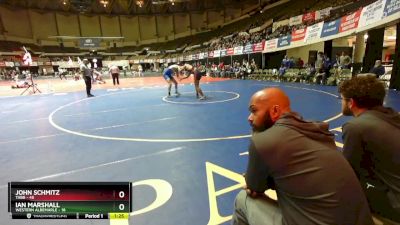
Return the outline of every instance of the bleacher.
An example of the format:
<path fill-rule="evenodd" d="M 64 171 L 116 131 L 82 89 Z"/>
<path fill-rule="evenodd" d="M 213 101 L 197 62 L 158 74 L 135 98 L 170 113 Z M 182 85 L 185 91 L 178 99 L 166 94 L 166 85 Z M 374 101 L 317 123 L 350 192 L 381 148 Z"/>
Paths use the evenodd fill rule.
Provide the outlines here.
<path fill-rule="evenodd" d="M 246 31 L 258 24 L 270 19 L 274 19 L 275 21 L 301 13 L 305 5 L 309 6 L 309 8 L 315 10 L 320 9 L 330 4 L 334 4 L 336 1 L 318 1 L 315 4 L 315 0 L 306 0 L 302 1 L 295 1 L 287 3 L 279 7 L 283 10 L 277 10 L 273 8 L 261 13 L 257 11 L 254 11 L 252 16 L 227 25 L 208 32 L 202 33 L 187 37 L 181 38 L 171 41 L 160 43 L 156 43 L 148 45 L 136 46 L 112 47 L 107 49 L 106 52 L 110 53 L 133 52 L 144 50 L 142 48 L 149 47 L 151 51 L 173 50 L 187 46 L 200 45 L 216 37 L 222 37 L 237 33 L 240 31 Z M 78 53 L 82 51 L 77 48 L 54 46 L 41 46 L 33 44 L 25 44 L 30 49 L 35 52 L 60 53 Z M 23 43 L 6 41 L 0 41 L 0 50 L 7 52 L 19 51 Z M 341 5 L 352 1 L 344 0 L 341 0 Z"/>
<path fill-rule="evenodd" d="M 171 41 L 138 46 L 111 47 L 106 50 L 107 53 L 119 53 L 128 52 L 137 54 L 144 53 L 145 48 L 150 51 L 158 51 L 161 53 L 155 57 L 153 53 L 143 56 L 134 56 L 108 57 L 112 60 L 133 60 L 179 58 L 183 55 L 188 55 L 203 52 L 207 52 L 220 49 L 225 49 L 237 46 L 242 46 L 248 43 L 256 43 L 263 39 L 271 39 L 286 35 L 292 32 L 293 28 L 288 25 L 277 28 L 275 32 L 272 32 L 272 26 L 266 27 L 265 29 L 249 35 L 249 37 L 245 37 L 238 35 L 241 32 L 248 32 L 250 28 L 256 27 L 268 20 L 272 19 L 278 21 L 311 11 L 319 10 L 328 7 L 333 7 L 331 15 L 327 20 L 340 16 L 373 2 L 374 0 L 359 1 L 341 0 L 336 1 L 334 0 L 319 1 L 311 0 L 305 0 L 301 1 L 291 1 L 280 6 L 279 10 L 272 8 L 262 12 L 256 10 L 252 12 L 252 16 L 235 22 L 216 29 L 212 31 L 181 38 Z M 283 76 L 278 76 L 278 68 L 274 69 L 256 69 L 249 76 L 250 79 L 272 80 L 282 81 L 320 83 L 319 79 L 308 76 L 305 68 L 289 68 Z M 27 48 L 35 52 L 58 53 L 77 53 L 84 51 L 77 48 L 54 46 L 39 46 L 32 44 L 26 44 Z M 331 76 L 323 82 L 330 85 L 335 85 L 346 79 L 351 78 L 351 71 L 347 70 L 338 70 L 332 69 L 330 72 Z M 21 51 L 22 43 L 6 41 L 0 41 L 0 48 L 4 51 Z M 165 50 L 177 50 L 176 53 L 166 53 Z M 211 40 L 218 40 L 212 43 Z M 256 38 L 252 37 L 259 36 Z"/>

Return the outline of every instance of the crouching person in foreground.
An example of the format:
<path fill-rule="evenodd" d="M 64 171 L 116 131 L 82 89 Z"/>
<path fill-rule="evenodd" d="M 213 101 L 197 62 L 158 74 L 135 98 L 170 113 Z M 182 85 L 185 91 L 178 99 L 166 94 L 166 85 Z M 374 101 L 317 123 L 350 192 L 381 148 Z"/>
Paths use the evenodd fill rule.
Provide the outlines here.
<path fill-rule="evenodd" d="M 309 225 L 313 224 L 336 225 L 369 225 L 373 224 L 367 201 L 355 174 L 347 161 L 336 148 L 333 134 L 329 132 L 327 123 L 305 121 L 299 114 L 291 111 L 289 98 L 283 91 L 277 88 L 269 88 L 260 91 L 252 96 L 249 107 L 250 113 L 248 120 L 253 128 L 253 133 L 249 150 L 249 161 L 245 177 L 246 185 L 246 190 L 240 191 L 235 200 L 235 210 L 232 221 L 234 225 L 250 224 L 255 225 Z M 278 200 L 274 201 L 263 193 L 268 189 L 276 190 Z"/>

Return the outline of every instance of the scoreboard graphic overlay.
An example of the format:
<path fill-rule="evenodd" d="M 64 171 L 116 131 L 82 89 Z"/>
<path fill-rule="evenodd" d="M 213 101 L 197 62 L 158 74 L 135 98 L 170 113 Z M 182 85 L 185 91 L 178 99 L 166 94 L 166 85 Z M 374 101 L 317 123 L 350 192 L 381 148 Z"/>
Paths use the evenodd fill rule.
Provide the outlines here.
<path fill-rule="evenodd" d="M 8 210 L 13 219 L 129 219 L 129 214 L 132 210 L 131 200 L 132 186 L 130 182 L 10 182 L 8 185 Z"/>

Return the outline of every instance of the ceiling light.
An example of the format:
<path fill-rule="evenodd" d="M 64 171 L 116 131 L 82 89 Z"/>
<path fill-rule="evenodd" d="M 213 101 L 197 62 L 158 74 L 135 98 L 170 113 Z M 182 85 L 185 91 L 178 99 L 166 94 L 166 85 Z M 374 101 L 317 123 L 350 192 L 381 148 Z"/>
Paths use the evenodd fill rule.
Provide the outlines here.
<path fill-rule="evenodd" d="M 144 5 L 144 1 L 142 0 L 137 0 L 136 3 L 139 7 L 142 7 Z"/>
<path fill-rule="evenodd" d="M 105 9 L 109 3 L 109 1 L 107 0 L 100 0 L 100 4 L 102 4 Z"/>

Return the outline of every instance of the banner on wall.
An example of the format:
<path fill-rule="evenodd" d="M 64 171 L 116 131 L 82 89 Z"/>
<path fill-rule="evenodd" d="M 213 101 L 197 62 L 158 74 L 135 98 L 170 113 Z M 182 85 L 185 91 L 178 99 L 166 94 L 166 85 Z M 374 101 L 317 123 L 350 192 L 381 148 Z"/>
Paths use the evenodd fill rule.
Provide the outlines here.
<path fill-rule="evenodd" d="M 303 14 L 302 18 L 302 22 L 303 22 L 307 23 L 305 22 L 315 21 L 315 14 L 316 16 L 315 10 L 314 12 L 310 12 L 305 14 Z"/>
<path fill-rule="evenodd" d="M 289 20 L 289 25 L 291 26 L 301 24 L 302 22 L 303 15 L 297 15 L 299 16 L 291 17 Z"/>
<path fill-rule="evenodd" d="M 220 55 L 222 57 L 226 56 L 227 55 L 227 51 L 228 50 L 225 49 L 221 50 Z"/>
<path fill-rule="evenodd" d="M 269 40 L 265 42 L 264 50 L 265 52 L 272 51 L 276 49 L 277 49 L 278 39 L 271 39 L 273 40 Z"/>
<path fill-rule="evenodd" d="M 244 48 L 244 49 L 243 53 L 247 53 L 246 54 L 254 52 L 253 51 L 253 45 L 251 44 L 247 44 Z"/>
<path fill-rule="evenodd" d="M 220 50 L 215 50 L 214 53 L 213 57 L 216 58 L 220 57 Z"/>
<path fill-rule="evenodd" d="M 243 46 L 236 46 L 238 47 L 234 47 L 234 55 L 238 55 L 243 54 Z"/>
<path fill-rule="evenodd" d="M 325 37 L 338 34 L 339 33 L 339 29 L 341 20 L 340 18 L 334 21 L 324 22 L 321 35 L 322 38 Z"/>
<path fill-rule="evenodd" d="M 12 62 L 5 62 L 5 65 L 8 67 L 14 67 L 14 63 Z"/>
<path fill-rule="evenodd" d="M 331 39 L 342 36 L 341 32 L 351 31 L 359 27 L 363 27 L 371 25 L 376 27 L 381 19 L 394 14 L 400 12 L 400 0 L 377 0 L 377 1 L 358 10 L 347 16 L 343 16 L 337 20 L 318 23 L 303 29 L 294 30 L 291 35 L 250 45 L 242 46 L 221 50 L 217 50 L 201 54 L 201 53 L 193 57 L 193 59 L 205 57 L 220 57 L 244 54 L 261 51 L 268 52 L 279 50 L 278 48 L 290 46 L 292 42 L 295 43 L 292 47 L 298 47 L 299 45 L 298 41 L 311 42 L 323 41 L 319 38 L 329 37 Z M 308 13 L 300 16 L 307 21 L 329 15 L 331 8 L 327 8 L 313 13 Z M 300 17 L 291 17 L 290 20 L 278 21 L 272 25 L 275 29 L 281 25 L 296 24 Z M 394 16 L 385 20 L 385 24 L 397 20 Z"/>
<path fill-rule="evenodd" d="M 367 26 L 368 25 L 379 21 L 383 17 L 384 5 L 385 1 L 383 0 L 379 0 L 363 8 L 361 14 L 359 22 L 359 27 Z"/>
<path fill-rule="evenodd" d="M 319 22 L 321 23 L 318 23 L 308 27 L 306 33 L 305 39 L 303 39 L 307 42 L 309 42 L 317 39 L 320 38 L 321 35 L 324 22 Z"/>
<path fill-rule="evenodd" d="M 262 52 L 264 48 L 265 42 L 265 40 L 262 41 L 262 42 L 254 44 L 253 47 L 253 52 Z"/>
<path fill-rule="evenodd" d="M 344 32 L 353 29 L 357 28 L 358 26 L 359 21 L 361 14 L 362 9 L 360 9 L 350 15 L 342 17 L 341 20 L 340 29 L 339 27 L 339 32 Z"/>
<path fill-rule="evenodd" d="M 302 28 L 304 29 L 298 29 L 293 31 L 291 36 L 291 40 L 292 42 L 304 40 L 306 33 L 307 28 Z"/>
<path fill-rule="evenodd" d="M 330 10 L 331 12 L 332 7 L 330 7 L 320 10 L 316 11 L 316 15 L 315 16 L 316 20 L 319 20 L 324 18 L 330 15 Z"/>
<path fill-rule="evenodd" d="M 386 17 L 391 15 L 400 11 L 400 0 L 386 0 L 385 9 L 384 7 L 383 17 Z"/>
<path fill-rule="evenodd" d="M 278 38 L 278 48 L 282 47 L 289 46 L 291 42 L 291 35 L 289 35 L 282 37 Z"/>

